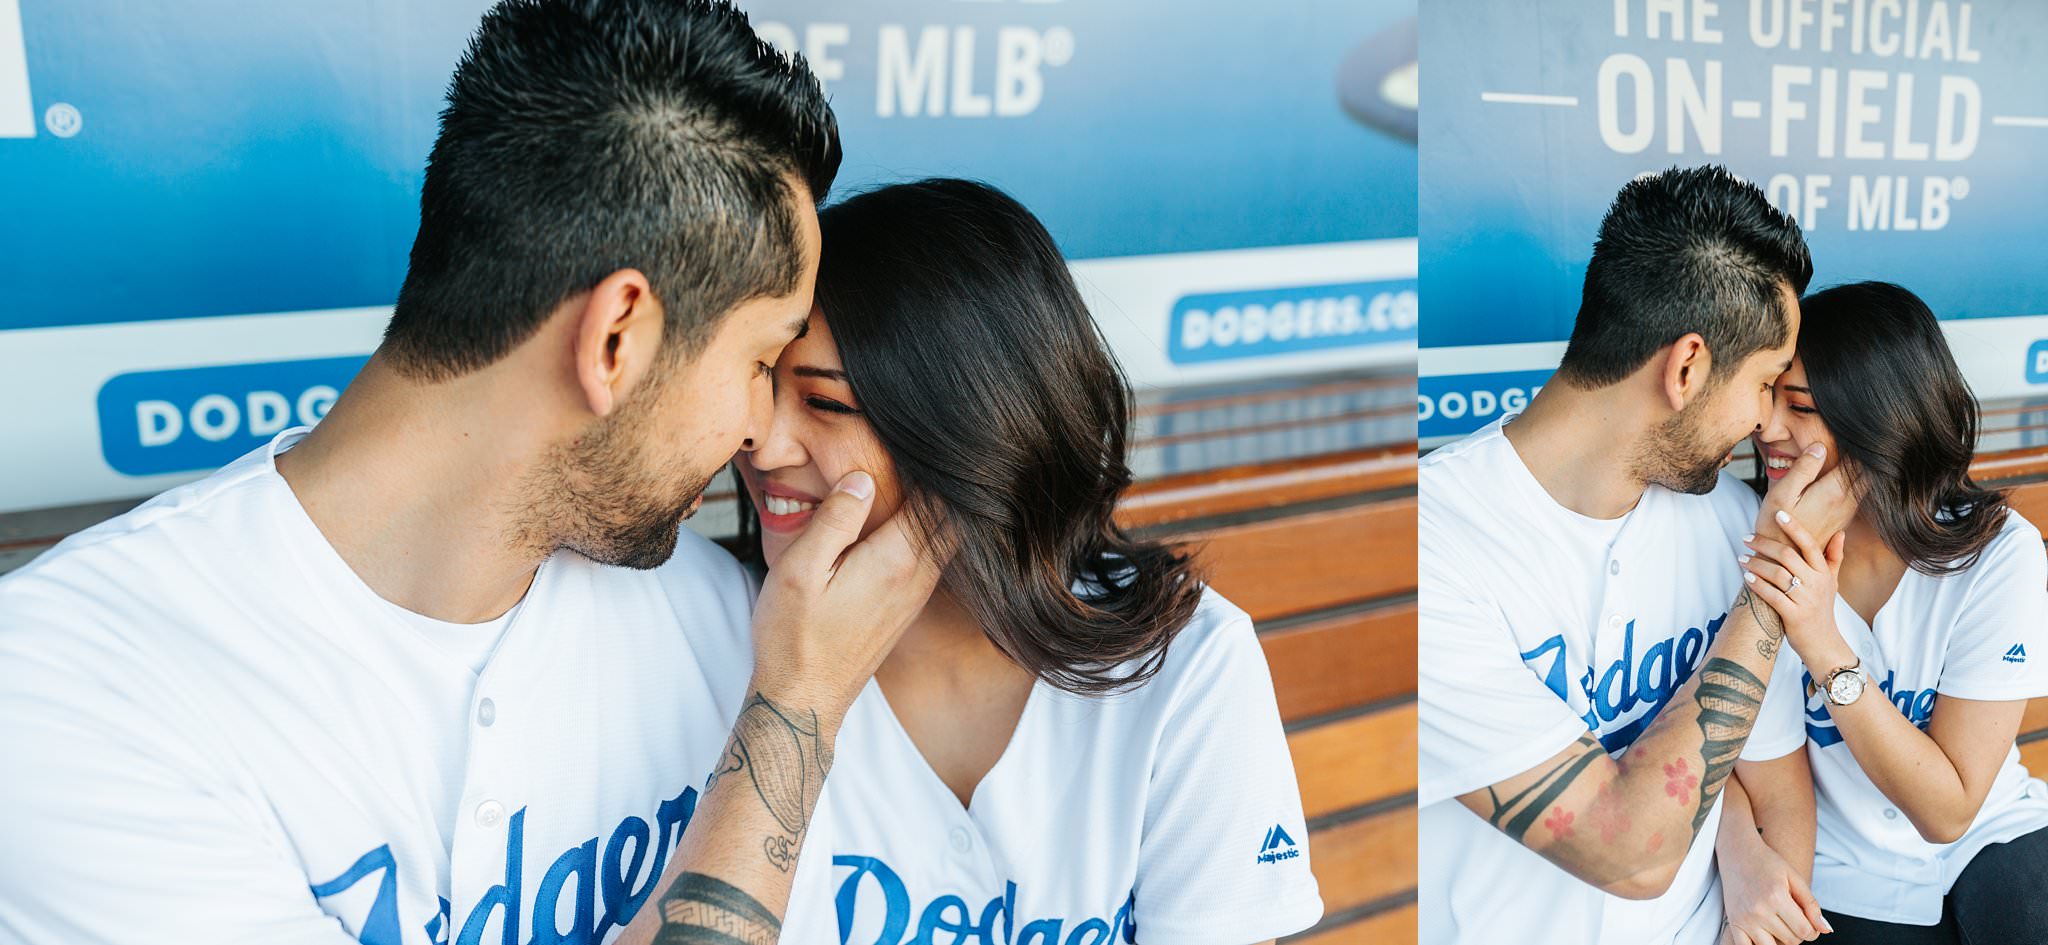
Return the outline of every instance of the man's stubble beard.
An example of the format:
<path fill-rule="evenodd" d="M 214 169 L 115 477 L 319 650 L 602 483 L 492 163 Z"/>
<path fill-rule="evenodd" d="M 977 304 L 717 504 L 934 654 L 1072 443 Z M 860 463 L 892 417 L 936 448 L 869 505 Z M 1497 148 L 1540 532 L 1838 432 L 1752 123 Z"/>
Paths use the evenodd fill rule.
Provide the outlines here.
<path fill-rule="evenodd" d="M 640 445 L 640 433 L 669 378 L 665 376 L 641 389 L 578 441 L 555 448 L 544 467 L 529 478 L 521 533 L 543 556 L 564 547 L 600 563 L 640 570 L 657 568 L 674 554 L 681 523 L 695 513 L 695 506 L 716 472 L 702 473 L 683 468 L 653 469 Z"/>
<path fill-rule="evenodd" d="M 1718 484 L 1722 461 L 1735 444 L 1719 446 L 1708 442 L 1700 428 L 1706 405 L 1713 393 L 1709 391 L 1663 423 L 1648 441 L 1639 445 L 1632 461 L 1636 477 L 1644 482 L 1687 494 L 1700 495 L 1710 493 Z"/>

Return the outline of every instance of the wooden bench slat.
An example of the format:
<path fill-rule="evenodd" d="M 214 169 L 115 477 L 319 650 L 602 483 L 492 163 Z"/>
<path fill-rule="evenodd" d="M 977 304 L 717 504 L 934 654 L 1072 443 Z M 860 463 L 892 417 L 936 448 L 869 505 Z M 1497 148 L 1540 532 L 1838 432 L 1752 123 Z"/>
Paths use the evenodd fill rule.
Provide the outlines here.
<path fill-rule="evenodd" d="M 2038 777 L 2048 774 L 2048 738 L 2019 745 L 2022 763 L 2032 775 Z"/>
<path fill-rule="evenodd" d="M 1323 619 L 1278 631 L 1261 633 L 1261 640 L 1272 675 L 1283 719 L 1291 721 L 1388 699 L 1415 692 L 1417 659 L 1416 603 L 1410 602 Z"/>
<path fill-rule="evenodd" d="M 2048 729 L 2048 696 L 2030 700 L 2021 724 L 2020 733 L 2022 737 L 2028 734 Z"/>
<path fill-rule="evenodd" d="M 1411 702 L 1293 732 L 1287 737 L 1307 817 L 1313 819 L 1415 791 L 1417 784 L 1417 706 Z"/>
<path fill-rule="evenodd" d="M 1190 533 L 1179 538 L 1197 549 L 1214 587 L 1257 620 L 1303 613 L 1413 590 L 1416 582 L 1416 499 L 1405 497 Z"/>
<path fill-rule="evenodd" d="M 1327 913 L 1336 913 L 1415 889 L 1417 872 L 1417 811 L 1410 805 L 1314 831 L 1310 839 L 1311 863 Z"/>
<path fill-rule="evenodd" d="M 1118 521 L 1127 528 L 1149 527 L 1194 518 L 1281 507 L 1293 504 L 1414 485 L 1416 474 L 1415 444 L 1410 443 L 1160 477 L 1139 483 L 1126 493 L 1117 510 Z"/>

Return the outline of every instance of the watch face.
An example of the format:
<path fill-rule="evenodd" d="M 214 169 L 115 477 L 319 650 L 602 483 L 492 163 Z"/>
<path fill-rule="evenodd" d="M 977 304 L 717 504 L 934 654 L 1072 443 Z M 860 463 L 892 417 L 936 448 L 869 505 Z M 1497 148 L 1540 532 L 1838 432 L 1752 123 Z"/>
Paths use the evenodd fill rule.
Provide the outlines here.
<path fill-rule="evenodd" d="M 1836 675 L 1830 683 L 1830 699 L 1837 704 L 1845 705 L 1855 702 L 1861 695 L 1865 687 L 1865 680 L 1861 672 L 1843 672 Z"/>

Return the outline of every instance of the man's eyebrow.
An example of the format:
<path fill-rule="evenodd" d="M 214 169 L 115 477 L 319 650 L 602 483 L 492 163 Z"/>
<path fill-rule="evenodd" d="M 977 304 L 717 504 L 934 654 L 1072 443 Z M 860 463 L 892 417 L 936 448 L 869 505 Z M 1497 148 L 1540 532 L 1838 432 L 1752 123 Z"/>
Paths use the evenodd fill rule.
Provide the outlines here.
<path fill-rule="evenodd" d="M 809 321 L 808 314 L 791 322 L 784 326 L 792 333 L 792 340 L 804 338 L 808 331 Z"/>
<path fill-rule="evenodd" d="M 848 381 L 848 375 L 844 370 L 803 365 L 793 367 L 792 372 L 795 376 L 831 379 L 843 382 Z"/>
<path fill-rule="evenodd" d="M 1811 391 L 1808 387 L 1800 386 L 1787 385 L 1783 388 L 1788 391 L 1811 395 Z"/>

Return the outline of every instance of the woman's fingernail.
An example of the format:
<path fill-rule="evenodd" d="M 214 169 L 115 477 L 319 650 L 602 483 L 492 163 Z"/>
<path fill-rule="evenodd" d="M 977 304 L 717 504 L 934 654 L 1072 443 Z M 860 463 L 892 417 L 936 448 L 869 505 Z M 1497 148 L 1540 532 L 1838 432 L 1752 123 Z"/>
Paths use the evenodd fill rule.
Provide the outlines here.
<path fill-rule="evenodd" d="M 1745 581 L 1753 584 L 1756 580 L 1756 576 L 1754 573 L 1745 571 L 1743 576 Z"/>
<path fill-rule="evenodd" d="M 1824 458 L 1826 454 L 1826 447 L 1820 443 L 1815 443 L 1808 446 L 1805 451 L 1809 455 L 1819 458 Z"/>
<path fill-rule="evenodd" d="M 1750 561 L 1752 556 L 1746 554 L 1738 557 L 1738 563 L 1742 564 L 1746 564 Z"/>
<path fill-rule="evenodd" d="M 1785 525 L 1791 523 L 1791 516 L 1786 511 L 1780 510 L 1774 516 L 1776 521 L 1781 525 Z"/>

